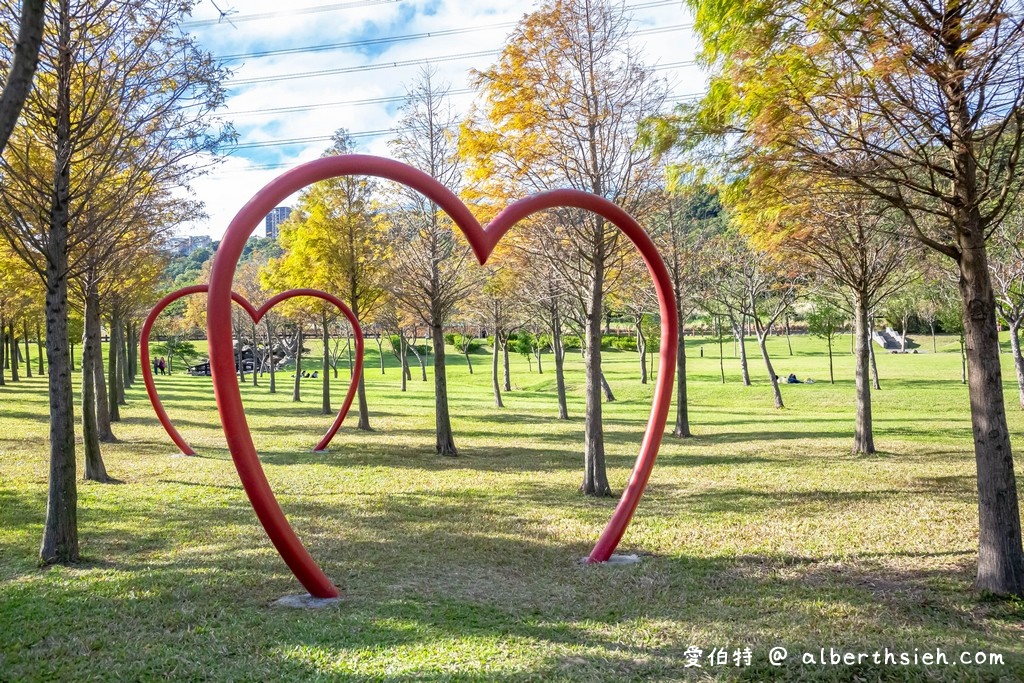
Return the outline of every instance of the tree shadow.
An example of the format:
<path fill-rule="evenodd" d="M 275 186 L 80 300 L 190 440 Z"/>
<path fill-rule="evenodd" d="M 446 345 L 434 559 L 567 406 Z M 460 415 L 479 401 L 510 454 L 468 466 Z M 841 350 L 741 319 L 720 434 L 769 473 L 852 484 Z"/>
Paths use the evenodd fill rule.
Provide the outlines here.
<path fill-rule="evenodd" d="M 267 608 L 275 597 L 300 590 L 258 527 L 248 502 L 231 486 L 160 479 L 160 490 L 130 502 L 117 517 L 101 505 L 82 522 L 91 560 L 77 568 L 43 571 L 1 564 L 4 608 L 0 628 L 8 675 L 29 678 L 50 660 L 54 678 L 86 678 L 96 668 L 111 678 L 136 679 L 161 674 L 193 679 L 215 670 L 218 678 L 370 678 L 347 664 L 379 661 L 378 672 L 392 653 L 415 653 L 456 643 L 467 649 L 483 642 L 485 652 L 512 644 L 533 654 L 506 671 L 497 665 L 478 672 L 472 662 L 426 659 L 388 675 L 389 680 L 555 680 L 568 676 L 598 680 L 638 680 L 684 676 L 686 647 L 752 646 L 759 661 L 734 674 L 759 681 L 808 675 L 798 664 L 770 669 L 764 659 L 769 644 L 816 652 L 822 645 L 879 647 L 879 633 L 901 649 L 935 646 L 935 624 L 948 624 L 962 640 L 1018 657 L 993 674 L 1020 673 L 1022 643 L 990 635 L 991 618 L 1024 618 L 1020 606 L 977 604 L 969 594 L 974 551 L 961 548 L 925 552 L 856 552 L 839 556 L 763 553 L 734 556 L 645 555 L 639 565 L 625 567 L 580 565 L 615 501 L 587 499 L 549 485 L 527 484 L 512 497 L 480 490 L 424 491 L 368 496 L 359 506 L 309 495 L 283 495 L 286 511 L 316 559 L 347 596 L 337 610 L 306 612 Z M 755 493 L 735 488 L 716 495 L 682 497 L 680 503 L 710 515 L 727 514 L 755 503 Z M 31 527 L 39 518 L 38 497 L 0 492 L 5 526 Z M 921 493 L 884 491 L 812 492 L 816 503 L 829 507 L 860 501 L 884 503 L 886 496 Z M 123 657 L 121 648 L 90 646 L 98 636 L 163 643 L 137 658 Z M 802 505 L 802 491 L 762 496 L 764 508 Z M 886 679 L 894 670 L 871 665 L 844 669 L 840 675 Z M 556 519 L 581 524 L 583 533 L 566 535 Z M 897 559 L 935 560 L 907 568 Z M 928 672 L 911 667 L 899 672 L 913 678 Z M 4 556 L 27 551 L 7 543 Z M 655 486 L 643 504 L 661 496 Z M 524 512 L 525 499 L 537 505 Z"/>

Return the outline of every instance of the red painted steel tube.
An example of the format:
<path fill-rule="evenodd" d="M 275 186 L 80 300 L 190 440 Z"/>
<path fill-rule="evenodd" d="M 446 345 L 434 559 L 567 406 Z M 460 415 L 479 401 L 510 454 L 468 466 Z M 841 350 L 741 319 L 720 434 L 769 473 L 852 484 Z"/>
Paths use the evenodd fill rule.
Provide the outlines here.
<path fill-rule="evenodd" d="M 357 389 L 357 379 L 360 375 L 363 363 L 364 345 L 362 330 L 353 312 L 338 298 L 328 293 L 311 289 L 299 289 L 283 292 L 273 297 L 257 310 L 246 298 L 232 291 L 231 298 L 247 311 L 254 323 L 258 324 L 269 310 L 282 301 L 295 297 L 302 296 L 322 299 L 336 306 L 346 317 L 353 328 L 356 345 L 356 359 L 353 377 L 342 406 L 331 426 L 313 449 L 318 452 L 326 449 L 347 416 Z M 149 350 L 149 339 L 152 327 L 160 313 L 172 302 L 189 295 L 208 292 L 208 285 L 203 284 L 186 287 L 169 294 L 159 301 L 146 318 L 140 333 L 141 355 L 144 381 L 149 398 L 160 422 L 172 440 L 184 455 L 195 456 L 195 452 L 174 427 L 159 397 L 152 374 Z"/>
<path fill-rule="evenodd" d="M 507 207 L 483 230 L 467 207 L 452 192 L 424 173 L 394 160 L 362 155 L 320 158 L 287 171 L 255 194 L 230 223 L 215 257 L 208 299 L 208 333 L 211 349 L 211 366 L 218 406 L 229 447 L 244 488 L 259 518 L 274 545 L 303 586 L 316 597 L 335 597 L 339 592 L 308 553 L 288 523 L 266 479 L 255 450 L 233 372 L 234 365 L 230 323 L 230 293 L 234 274 L 245 243 L 263 217 L 291 194 L 316 181 L 344 175 L 369 175 L 399 182 L 422 193 L 447 213 L 462 231 L 480 263 L 485 263 L 501 237 L 518 221 L 538 211 L 568 205 L 597 213 L 620 228 L 638 248 L 654 279 L 662 318 L 661 357 L 652 410 L 636 464 L 617 508 L 587 560 L 594 562 L 606 561 L 617 546 L 634 513 L 652 470 L 667 420 L 673 383 L 678 332 L 670 278 L 656 247 L 636 221 L 612 203 L 600 197 L 576 190 L 558 190 L 529 197 Z"/>

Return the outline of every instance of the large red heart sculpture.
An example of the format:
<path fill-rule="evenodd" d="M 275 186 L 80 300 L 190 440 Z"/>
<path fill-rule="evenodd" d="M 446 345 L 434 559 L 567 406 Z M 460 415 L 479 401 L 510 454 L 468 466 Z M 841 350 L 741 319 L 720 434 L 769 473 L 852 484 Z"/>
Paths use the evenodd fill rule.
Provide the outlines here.
<path fill-rule="evenodd" d="M 353 328 L 356 347 L 356 358 L 351 382 L 341 409 L 331 426 L 313 450 L 320 451 L 326 449 L 343 422 L 350 408 L 357 389 L 357 378 L 361 376 L 364 348 L 364 342 L 361 328 L 353 312 L 338 298 L 328 293 L 311 289 L 294 289 L 274 296 L 257 309 L 244 297 L 232 291 L 230 298 L 247 311 L 254 323 L 258 324 L 265 314 L 278 303 L 296 297 L 309 297 L 322 299 L 337 307 L 345 316 Z M 140 335 L 141 358 L 144 381 L 148 396 L 162 426 L 184 455 L 195 456 L 195 452 L 171 423 L 156 389 L 149 352 L 149 339 L 153 325 L 161 312 L 170 304 L 188 295 L 208 292 L 209 286 L 204 284 L 186 287 L 171 293 L 161 299 L 151 311 L 144 322 Z"/>
<path fill-rule="evenodd" d="M 617 226 L 636 246 L 651 273 L 659 302 L 661 321 L 660 363 L 649 421 L 631 477 L 610 520 L 590 554 L 588 562 L 606 562 L 618 544 L 635 511 L 652 470 L 667 421 L 673 384 L 678 333 L 671 279 L 654 243 L 633 218 L 610 201 L 586 192 L 565 189 L 542 193 L 516 201 L 498 214 L 485 230 L 456 195 L 425 173 L 396 161 L 363 154 L 321 158 L 294 168 L 267 184 L 242 208 L 229 225 L 215 256 L 208 297 L 207 325 L 213 383 L 222 424 L 240 479 L 259 519 L 283 559 L 310 594 L 322 598 L 336 597 L 340 594 L 306 550 L 285 517 L 271 489 L 259 461 L 248 426 L 234 372 L 230 308 L 233 277 L 245 243 L 260 222 L 278 204 L 307 185 L 336 176 L 369 175 L 401 183 L 423 194 L 447 213 L 463 233 L 480 263 L 484 264 L 500 239 L 515 223 L 537 212 L 560 207 L 574 207 L 594 212 Z"/>

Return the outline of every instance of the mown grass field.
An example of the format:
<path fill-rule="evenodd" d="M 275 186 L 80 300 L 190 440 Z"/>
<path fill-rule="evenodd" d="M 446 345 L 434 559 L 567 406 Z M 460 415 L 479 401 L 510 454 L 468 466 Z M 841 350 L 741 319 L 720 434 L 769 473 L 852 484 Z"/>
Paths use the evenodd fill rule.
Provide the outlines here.
<path fill-rule="evenodd" d="M 357 681 L 898 680 L 1024 680 L 1024 602 L 991 600 L 972 592 L 977 533 L 975 479 L 966 387 L 960 384 L 958 345 L 940 338 L 939 354 L 878 355 L 883 390 L 874 394 L 876 457 L 850 455 L 854 389 L 847 336 L 837 341 L 836 386 L 828 385 L 824 341 L 794 336 L 792 358 L 782 338 L 770 340 L 778 374 L 815 378 L 815 385 L 782 386 L 787 409 L 777 412 L 755 344 L 749 346 L 754 387 L 742 387 L 731 343 L 725 343 L 727 384 L 720 383 L 716 342 L 689 341 L 692 440 L 666 439 L 650 485 L 618 552 L 642 554 L 639 566 L 581 566 L 616 502 L 580 497 L 583 381 L 579 356 L 570 356 L 570 421 L 557 422 L 550 355 L 543 375 L 516 357 L 505 410 L 492 407 L 488 356 L 476 354 L 472 377 L 459 356 L 450 356 L 451 409 L 460 458 L 433 455 L 433 384 L 420 381 L 418 367 L 404 395 L 393 358 L 382 376 L 372 341 L 366 361 L 372 433 L 344 426 L 327 454 L 308 452 L 332 419 L 319 414 L 319 380 L 304 380 L 302 403 L 292 403 L 288 373 L 273 396 L 263 386 L 243 388 L 247 412 L 269 478 L 299 535 L 346 596 L 339 605 L 315 612 L 270 606 L 279 596 L 302 592 L 258 525 L 223 444 L 209 378 L 157 377 L 168 412 L 202 457 L 178 458 L 148 405 L 140 378 L 115 430 L 121 442 L 104 449 L 107 468 L 123 484 L 79 484 L 81 565 L 40 569 L 36 560 L 45 507 L 47 465 L 45 380 L 38 378 L 0 387 L 0 680 L 334 680 Z M 605 369 L 618 400 L 604 407 L 610 477 L 617 494 L 627 478 L 648 416 L 652 385 L 640 385 L 634 353 L 607 352 Z M 804 665 L 801 653 L 906 651 L 918 664 Z M 1004 358 L 1012 434 L 1024 434 L 1009 357 Z M 963 651 L 1001 654 L 1002 664 L 965 665 L 957 660 Z M 925 665 L 919 656 L 938 649 L 954 664 Z M 767 661 L 772 647 L 786 647 L 789 656 L 779 668 Z M 732 662 L 732 650 L 751 648 L 750 666 Z M 334 385 L 336 409 L 349 379 L 344 370 Z M 687 667 L 690 646 L 702 649 L 701 667 Z M 727 665 L 707 658 L 716 647 L 730 652 Z"/>

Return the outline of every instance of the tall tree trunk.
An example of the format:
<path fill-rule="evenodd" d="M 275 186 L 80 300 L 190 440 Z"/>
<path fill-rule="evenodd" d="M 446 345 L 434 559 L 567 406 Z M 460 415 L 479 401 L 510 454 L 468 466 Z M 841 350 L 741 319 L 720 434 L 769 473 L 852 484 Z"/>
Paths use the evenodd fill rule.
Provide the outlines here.
<path fill-rule="evenodd" d="M 270 383 L 269 392 L 276 395 L 276 364 L 277 360 L 275 355 L 274 332 L 273 327 L 268 316 L 265 325 L 267 337 L 269 360 Z"/>
<path fill-rule="evenodd" d="M 600 383 L 604 398 L 606 402 L 613 402 L 616 400 L 609 383 L 608 383 L 603 371 L 600 374 Z"/>
<path fill-rule="evenodd" d="M 933 319 L 929 321 L 931 337 L 933 344 L 933 353 L 937 353 L 936 331 L 935 324 L 935 320 Z"/>
<path fill-rule="evenodd" d="M 121 335 L 121 343 L 119 347 L 120 357 L 119 365 L 120 369 L 120 376 L 118 384 L 118 403 L 122 405 L 127 405 L 125 393 L 132 385 L 132 381 L 130 367 L 131 366 L 129 349 L 130 345 L 131 329 L 130 323 L 125 322 L 120 329 Z"/>
<path fill-rule="evenodd" d="M 245 374 L 243 352 L 243 346 L 244 346 L 241 328 L 239 327 L 234 329 L 237 338 L 236 345 L 236 373 L 239 379 L 240 384 L 244 383 L 246 375 Z M 168 374 L 170 370 L 170 364 L 172 359 L 169 355 L 168 362 Z"/>
<path fill-rule="evenodd" d="M 137 323 L 133 323 L 132 327 L 130 355 L 131 369 L 131 377 L 133 382 L 137 380 L 139 372 L 139 362 L 140 356 L 139 352 L 140 336 L 140 331 Z"/>
<path fill-rule="evenodd" d="M 758 330 L 757 335 L 758 345 L 767 370 L 772 387 L 775 408 L 780 409 L 784 408 L 783 400 L 779 386 L 778 378 L 775 372 L 766 347 L 768 332 L 766 328 L 765 330 Z"/>
<path fill-rule="evenodd" d="M 45 299 L 47 360 L 50 370 L 48 378 L 49 416 L 49 475 L 46 514 L 39 558 L 45 564 L 78 562 L 76 454 L 74 427 L 73 383 L 69 349 L 67 259 L 70 185 L 70 89 L 71 75 L 70 20 L 67 0 L 61 0 L 59 5 L 60 18 L 57 29 L 57 41 L 60 47 L 56 72 L 56 131 L 53 187 L 46 244 Z"/>
<path fill-rule="evenodd" d="M 685 344 L 685 329 L 683 323 L 683 314 L 680 295 L 677 290 L 676 299 L 676 311 L 679 333 L 679 340 L 676 352 L 677 373 L 676 392 L 676 417 L 673 435 L 680 438 L 692 437 L 688 419 L 688 405 Z"/>
<path fill-rule="evenodd" d="M 273 327 L 270 323 L 270 319 L 268 316 L 264 325 L 266 332 L 266 351 L 270 366 L 270 393 L 278 393 L 278 364 L 278 356 L 273 355 Z"/>
<path fill-rule="evenodd" d="M 830 384 L 835 384 L 834 377 L 833 350 L 833 336 L 834 335 L 830 334 L 827 339 L 828 350 L 830 379 Z"/>
<path fill-rule="evenodd" d="M 45 373 L 44 362 L 44 345 L 41 332 L 39 319 L 37 319 L 35 323 L 35 330 L 38 364 L 38 375 L 41 376 Z"/>
<path fill-rule="evenodd" d="M 96 312 L 98 318 L 96 330 L 96 353 L 93 359 L 93 371 L 95 375 L 96 399 L 96 426 L 99 431 L 99 440 L 104 443 L 116 443 L 118 439 L 114 435 L 113 413 L 106 385 L 106 370 L 103 366 L 102 317 L 99 312 L 98 296 L 97 295 Z M 168 369 L 170 369 L 170 358 L 168 358 Z"/>
<path fill-rule="evenodd" d="M 357 429 L 364 431 L 371 431 L 365 387 L 365 366 L 360 369 L 360 374 L 358 378 L 357 393 L 358 415 Z M 351 308 L 354 316 L 358 321 L 360 312 L 359 307 L 359 298 L 352 296 Z M 352 362 L 350 350 L 350 364 Z"/>
<path fill-rule="evenodd" d="M 466 361 L 468 370 L 470 375 L 475 374 L 470 356 L 471 344 L 471 340 L 469 336 L 467 327 L 463 325 L 462 341 L 463 351 Z"/>
<path fill-rule="evenodd" d="M 790 320 L 788 314 L 785 317 L 784 326 L 785 334 L 787 342 L 789 355 L 792 356 L 794 355 L 792 347 L 791 339 Z"/>
<path fill-rule="evenodd" d="M 352 335 L 351 331 L 347 331 L 347 343 L 346 348 L 347 358 L 350 374 L 350 379 L 354 374 L 353 349 L 353 342 Z"/>
<path fill-rule="evenodd" d="M 726 379 L 724 369 L 724 337 L 720 318 L 716 318 L 718 331 L 719 359 L 721 380 L 722 384 L 726 384 Z"/>
<path fill-rule="evenodd" d="M 297 402 L 301 401 L 301 393 L 300 389 L 301 375 L 301 363 L 303 343 L 303 334 L 301 324 L 298 324 L 296 333 L 297 343 L 296 353 L 295 357 L 296 361 L 292 400 L 293 402 Z"/>
<path fill-rule="evenodd" d="M 601 395 L 603 376 L 601 365 L 601 351 L 602 333 L 601 329 L 604 270 L 603 235 L 603 220 L 594 220 L 593 243 L 597 245 L 586 305 L 585 352 L 584 360 L 586 401 L 584 435 L 584 475 L 580 490 L 584 494 L 596 496 L 611 496 L 611 490 L 607 479 Z"/>
<path fill-rule="evenodd" d="M 745 347 L 746 326 L 745 319 L 742 318 L 738 321 L 733 321 L 733 327 L 734 337 L 738 345 L 742 378 L 744 386 L 751 386 L 751 382 L 749 374 L 748 363 Z"/>
<path fill-rule="evenodd" d="M 92 357 L 92 365 L 94 377 L 95 397 L 95 414 L 97 431 L 100 442 L 107 443 L 113 443 L 117 441 L 112 431 L 111 408 L 108 399 L 105 368 L 103 364 L 101 315 L 98 291 L 93 286 L 91 295 L 87 294 L 87 311 L 91 304 L 95 318 L 92 322 L 91 327 L 87 327 L 87 333 L 93 335 L 95 352 Z"/>
<path fill-rule="evenodd" d="M 0 316 L 0 386 L 6 385 L 6 372 L 7 352 L 6 329 L 6 321 Z"/>
<path fill-rule="evenodd" d="M 19 365 L 25 361 L 19 343 L 19 339 L 17 336 L 17 329 L 13 321 L 11 324 L 11 341 L 12 345 L 11 350 L 14 362 Z"/>
<path fill-rule="evenodd" d="M 444 456 L 457 456 L 458 452 L 455 444 L 450 421 L 447 390 L 445 348 L 442 327 L 439 321 L 435 319 L 431 325 L 431 333 L 434 359 L 435 404 L 436 452 Z"/>
<path fill-rule="evenodd" d="M 880 385 L 875 353 L 873 336 L 874 332 L 874 316 L 868 313 L 868 335 L 870 364 L 873 388 L 880 391 Z"/>
<path fill-rule="evenodd" d="M 113 422 L 120 422 L 117 388 L 119 371 L 118 360 L 119 355 L 117 351 L 120 345 L 120 325 L 118 320 L 112 316 L 110 324 L 110 332 L 107 359 L 108 364 L 107 373 L 107 396 L 109 411 L 109 419 Z"/>
<path fill-rule="evenodd" d="M 24 360 L 26 368 L 26 378 L 32 378 L 32 364 L 29 334 L 29 328 L 27 318 L 23 322 L 23 339 L 25 350 L 25 355 Z"/>
<path fill-rule="evenodd" d="M 502 400 L 498 374 L 499 364 L 500 345 L 498 339 L 498 335 L 495 334 L 494 339 L 492 357 L 492 387 L 495 404 L 499 409 L 504 407 Z"/>
<path fill-rule="evenodd" d="M 332 413 L 330 397 L 330 371 L 331 367 L 329 357 L 329 347 L 330 339 L 327 315 L 323 312 L 321 321 L 322 325 L 323 358 L 322 361 L 322 401 L 321 414 L 328 415 Z"/>
<path fill-rule="evenodd" d="M 537 370 L 538 374 L 543 374 L 542 355 L 542 349 L 539 344 L 536 347 L 533 351 L 537 364 Z"/>
<path fill-rule="evenodd" d="M 258 387 L 258 378 L 261 371 L 262 364 L 258 348 L 257 326 L 255 322 L 251 322 L 251 348 L 253 356 L 252 385 L 254 387 Z"/>
<path fill-rule="evenodd" d="M 507 392 L 511 392 L 510 373 L 509 340 L 509 335 L 505 334 L 501 339 L 501 343 L 503 362 L 503 389 Z"/>
<path fill-rule="evenodd" d="M 1009 327 L 1011 348 L 1018 385 L 1020 408 L 1024 411 L 1024 356 L 1022 356 L 1019 333 L 1022 320 L 1018 318 L 1010 323 Z"/>
<path fill-rule="evenodd" d="M 338 349 L 336 345 L 335 350 L 330 356 L 334 359 L 330 364 L 331 368 L 333 372 L 333 376 L 336 380 L 339 376 L 340 353 L 338 353 Z"/>
<path fill-rule="evenodd" d="M 653 345 L 650 345 L 649 349 L 650 357 L 650 377 L 652 381 L 656 381 L 657 366 L 655 360 L 655 350 Z"/>
<path fill-rule="evenodd" d="M 414 328 L 411 340 L 406 340 L 406 350 L 411 351 L 417 362 L 421 371 L 421 380 L 427 382 L 427 376 L 425 362 L 425 353 L 421 354 L 418 349 L 418 336 Z M 411 382 L 411 367 L 407 361 L 406 368 L 408 378 Z"/>
<path fill-rule="evenodd" d="M 867 304 L 868 296 L 867 292 L 855 292 L 854 310 L 855 318 L 855 364 L 856 402 L 856 418 L 854 439 L 852 453 L 872 454 L 876 452 L 873 440 L 873 427 L 870 379 L 870 364 L 872 339 Z"/>
<path fill-rule="evenodd" d="M 413 372 L 409 364 L 409 352 L 412 351 L 414 356 L 419 352 L 414 345 L 409 343 L 409 341 L 404 334 L 400 335 L 401 341 L 401 349 L 402 353 L 401 358 L 401 371 L 406 375 L 406 379 L 412 382 L 413 380 Z"/>
<path fill-rule="evenodd" d="M 637 349 L 640 361 L 640 384 L 647 384 L 648 378 L 646 353 L 647 349 L 646 340 L 642 330 L 642 315 L 635 320 L 635 329 Z"/>
<path fill-rule="evenodd" d="M 553 360 L 555 364 L 557 403 L 558 401 L 558 420 L 568 420 L 566 388 L 564 376 L 564 365 L 565 351 L 562 339 L 562 326 L 560 317 L 557 311 L 553 311 L 551 319 Z"/>
<path fill-rule="evenodd" d="M 408 354 L 406 341 L 403 333 L 400 331 L 398 335 L 399 341 L 399 356 L 401 375 L 401 392 L 407 392 L 407 385 L 411 378 L 409 370 L 407 358 Z"/>
<path fill-rule="evenodd" d="M 1004 402 L 994 293 L 992 289 L 980 217 L 975 209 L 964 223 L 968 228 L 961 236 L 960 272 L 959 287 L 963 303 L 963 316 L 972 422 L 974 436 L 979 502 L 979 552 L 976 588 L 996 594 L 1024 595 L 1024 555 L 1017 490 Z"/>
<path fill-rule="evenodd" d="M 381 374 L 384 375 L 385 373 L 385 367 L 384 356 L 382 346 L 382 335 L 378 333 L 375 340 L 377 344 Z"/>
<path fill-rule="evenodd" d="M 97 376 L 102 376 L 102 364 L 100 347 L 98 297 L 94 286 L 90 285 L 87 290 L 85 305 L 85 326 L 83 342 L 81 379 L 82 429 L 85 458 L 85 479 L 102 482 L 110 481 L 102 459 L 100 448 L 101 435 L 98 420 L 97 404 L 100 394 L 96 382 Z"/>
<path fill-rule="evenodd" d="M 365 387 L 365 366 L 361 371 L 358 381 L 357 389 L 358 417 L 357 429 L 364 431 L 371 431 L 368 413 L 368 408 Z"/>
<path fill-rule="evenodd" d="M 964 333 L 961 333 L 959 339 L 961 362 L 961 383 L 966 385 L 968 383 L 967 356 L 965 346 L 965 337 Z"/>
<path fill-rule="evenodd" d="M 8 351 L 7 356 L 8 366 L 12 371 L 12 379 L 18 382 L 19 371 L 17 366 L 20 361 L 17 351 L 16 328 L 14 321 L 12 319 L 8 324 L 8 332 L 6 336 L 6 340 Z"/>

